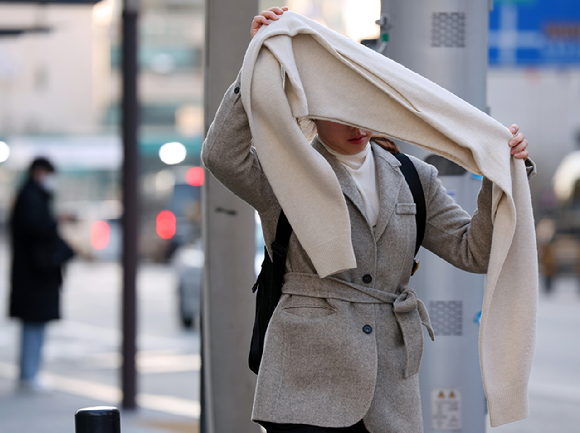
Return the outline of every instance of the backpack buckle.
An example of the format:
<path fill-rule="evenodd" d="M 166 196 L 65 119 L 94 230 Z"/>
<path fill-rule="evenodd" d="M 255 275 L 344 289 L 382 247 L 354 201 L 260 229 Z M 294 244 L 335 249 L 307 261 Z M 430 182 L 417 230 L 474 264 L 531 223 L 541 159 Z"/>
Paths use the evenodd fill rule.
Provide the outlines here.
<path fill-rule="evenodd" d="M 420 261 L 416 261 L 414 260 L 411 276 L 413 276 L 415 274 L 419 267 Z"/>

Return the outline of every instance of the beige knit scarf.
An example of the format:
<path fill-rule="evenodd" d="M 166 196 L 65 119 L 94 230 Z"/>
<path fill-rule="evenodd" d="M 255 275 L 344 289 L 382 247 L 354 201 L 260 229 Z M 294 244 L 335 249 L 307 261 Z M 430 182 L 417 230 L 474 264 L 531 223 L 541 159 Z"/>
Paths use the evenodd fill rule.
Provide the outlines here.
<path fill-rule="evenodd" d="M 242 73 L 242 101 L 248 115 L 254 143 L 264 170 L 298 238 L 310 257 L 320 277 L 356 267 L 351 241 L 350 226 L 346 203 L 335 175 L 326 160 L 308 145 L 294 118 L 301 117 L 325 119 L 364 128 L 412 143 L 451 160 L 473 173 L 485 176 L 493 182 L 493 238 L 480 327 L 480 357 L 484 387 L 487 395 L 492 427 L 521 419 L 528 415 L 527 387 L 534 349 L 538 275 L 535 236 L 529 188 L 524 162 L 511 157 L 508 142 L 512 136 L 506 127 L 446 90 L 391 60 L 298 14 L 286 12 L 279 20 L 263 27 L 253 39 L 246 53 Z M 285 70 L 285 84 L 280 69 Z"/>

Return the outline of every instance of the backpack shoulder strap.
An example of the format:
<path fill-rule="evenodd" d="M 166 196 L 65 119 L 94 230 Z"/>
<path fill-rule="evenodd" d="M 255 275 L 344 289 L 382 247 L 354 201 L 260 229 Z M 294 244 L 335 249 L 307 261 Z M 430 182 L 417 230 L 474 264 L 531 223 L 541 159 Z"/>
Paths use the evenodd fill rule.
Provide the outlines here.
<path fill-rule="evenodd" d="M 277 225 L 275 240 L 272 243 L 273 280 L 273 287 L 275 291 L 280 291 L 280 293 L 275 293 L 274 296 L 281 297 L 281 289 L 285 272 L 285 268 L 287 252 L 290 237 L 292 232 L 292 228 L 283 210 L 281 210 Z"/>
<path fill-rule="evenodd" d="M 415 254 L 416 255 L 420 247 L 424 237 L 426 222 L 426 206 L 424 193 L 420 179 L 416 168 L 408 156 L 403 153 L 393 154 L 401 163 L 401 171 L 412 193 L 417 210 L 415 217 L 416 221 L 417 231 Z"/>
<path fill-rule="evenodd" d="M 293 229 L 282 210 L 278 220 L 275 240 L 271 243 L 272 259 L 265 247 L 265 254 L 260 273 L 252 289 L 252 293 L 257 291 L 256 302 L 256 310 L 248 360 L 250 369 L 255 373 L 258 374 L 263 352 L 264 343 L 266 331 L 270 320 L 282 294 L 282 289 L 289 239 Z"/>

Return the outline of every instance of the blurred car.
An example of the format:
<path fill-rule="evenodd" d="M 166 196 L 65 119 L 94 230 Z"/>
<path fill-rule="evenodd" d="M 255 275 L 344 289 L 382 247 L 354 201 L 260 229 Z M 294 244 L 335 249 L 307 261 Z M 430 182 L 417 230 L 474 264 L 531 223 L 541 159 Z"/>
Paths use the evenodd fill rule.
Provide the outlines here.
<path fill-rule="evenodd" d="M 193 244 L 184 245 L 176 250 L 173 256 L 173 263 L 177 277 L 178 311 L 181 324 L 184 328 L 199 327 L 199 321 L 201 310 L 201 289 L 203 277 L 204 255 L 201 242 L 197 242 Z"/>
<path fill-rule="evenodd" d="M 199 167 L 177 167 L 145 175 L 143 179 L 143 197 L 141 219 L 142 229 L 141 240 L 142 238 L 141 248 L 143 255 L 157 262 L 167 262 L 179 246 L 194 242 L 200 239 L 201 233 L 201 185 L 203 185 L 203 169 Z"/>
<path fill-rule="evenodd" d="M 536 229 L 538 245 L 540 271 L 544 278 L 544 289 L 548 293 L 552 290 L 554 277 L 561 275 L 575 275 L 580 277 L 580 237 L 576 231 L 572 231 L 566 230 L 560 226 L 553 219 L 545 218 L 538 222 Z"/>
<path fill-rule="evenodd" d="M 199 328 L 201 311 L 201 291 L 203 279 L 204 254 L 201 240 L 197 240 L 196 242 L 182 245 L 176 249 L 172 257 L 172 261 L 177 277 L 177 292 L 179 320 L 184 328 L 190 328 L 194 327 Z M 256 248 L 254 264 L 255 270 L 256 277 L 261 269 L 261 264 L 264 258 L 264 242 L 262 234 L 262 228 L 260 220 L 256 213 L 256 232 L 255 242 Z M 248 286 L 248 291 L 252 288 Z"/>
<path fill-rule="evenodd" d="M 552 290 L 553 278 L 560 275 L 574 275 L 580 279 L 580 151 L 575 151 L 563 158 L 552 179 L 553 189 L 553 194 L 556 199 L 555 203 L 547 208 L 546 214 L 536 225 L 540 270 L 544 278 L 544 287 L 547 293 Z"/>

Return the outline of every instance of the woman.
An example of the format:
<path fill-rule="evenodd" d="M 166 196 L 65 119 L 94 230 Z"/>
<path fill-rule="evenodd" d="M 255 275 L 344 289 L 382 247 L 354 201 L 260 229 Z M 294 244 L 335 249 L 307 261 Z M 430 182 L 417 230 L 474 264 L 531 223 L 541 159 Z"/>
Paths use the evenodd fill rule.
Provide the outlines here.
<path fill-rule="evenodd" d="M 412 269 L 416 236 L 413 197 L 400 172 L 396 146 L 385 137 L 374 138 L 370 131 L 325 120 L 313 119 L 318 134 L 311 143 L 333 169 L 346 200 L 357 267 L 323 278 L 318 276 L 312 261 L 294 233 L 289 243 L 283 294 L 269 325 L 257 385 L 252 419 L 265 427 L 269 433 L 286 432 L 422 432 L 422 422 L 417 370 L 422 348 L 421 322 L 428 325 L 422 305 L 407 286 Z M 261 217 L 266 245 L 273 241 L 281 207 L 253 149 L 248 119 L 240 98 L 239 77 L 226 93 L 204 143 L 202 157 L 204 164 L 224 185 L 255 208 Z M 435 168 L 412 157 L 424 189 L 428 221 L 422 245 L 461 269 L 485 274 L 488 265 L 492 234 L 491 209 L 492 183 L 484 178 L 478 200 L 478 212 L 471 217 L 452 201 L 439 181 Z M 516 125 L 512 125 L 511 153 L 515 158 L 528 159 L 527 142 Z M 251 27 L 252 37 L 264 25 L 277 18 L 288 8 L 272 8 L 255 17 Z"/>

